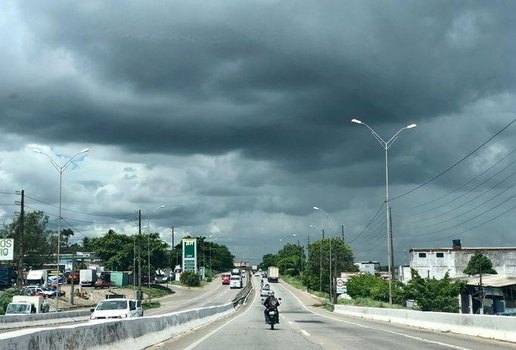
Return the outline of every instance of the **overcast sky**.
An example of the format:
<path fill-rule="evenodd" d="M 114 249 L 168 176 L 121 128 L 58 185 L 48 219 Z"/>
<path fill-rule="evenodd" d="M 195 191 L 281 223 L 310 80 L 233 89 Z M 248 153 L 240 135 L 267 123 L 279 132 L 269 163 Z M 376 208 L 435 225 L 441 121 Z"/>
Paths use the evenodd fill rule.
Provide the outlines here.
<path fill-rule="evenodd" d="M 364 121 L 386 141 L 404 126 L 416 122 L 417 128 L 403 131 L 389 150 L 389 176 L 396 264 L 402 263 L 409 248 L 450 247 L 452 239 L 461 239 L 464 246 L 516 246 L 516 141 L 516 93 L 516 2 L 510 1 L 148 1 L 0 1 L 0 218 L 10 224 L 17 210 L 15 190 L 25 189 L 27 210 L 44 210 L 49 216 L 51 229 L 58 227 L 59 175 L 46 156 L 33 152 L 34 147 L 44 151 L 61 165 L 86 146 L 91 152 L 77 156 L 63 174 L 63 225 L 75 230 L 75 240 L 102 235 L 110 228 L 130 235 L 137 232 L 135 212 L 141 208 L 145 226 L 149 217 L 151 229 L 170 242 L 171 226 L 176 226 L 176 240 L 185 234 L 204 235 L 228 246 L 237 257 L 259 263 L 263 254 L 277 251 L 285 242 L 306 244 L 321 237 L 319 229 L 340 236 L 342 224 L 346 241 L 350 242 L 357 260 L 377 260 L 386 264 L 385 164 L 384 150 L 365 126 L 351 123 L 352 117 Z M 443 176 L 435 177 L 465 157 Z"/>

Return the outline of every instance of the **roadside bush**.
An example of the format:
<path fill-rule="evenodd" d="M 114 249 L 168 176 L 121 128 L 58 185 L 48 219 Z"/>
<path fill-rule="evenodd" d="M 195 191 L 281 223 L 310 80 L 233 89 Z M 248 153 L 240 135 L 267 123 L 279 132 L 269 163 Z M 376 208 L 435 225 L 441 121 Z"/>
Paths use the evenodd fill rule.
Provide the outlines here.
<path fill-rule="evenodd" d="M 6 310 L 8 304 L 11 303 L 13 296 L 19 294 L 19 290 L 15 288 L 10 288 L 0 293 L 0 315 L 6 314 L 5 313 L 5 308 Z"/>
<path fill-rule="evenodd" d="M 184 285 L 192 287 L 200 286 L 200 277 L 199 275 L 192 272 L 185 272 L 181 274 L 180 281 L 182 285 Z"/>
<path fill-rule="evenodd" d="M 434 278 L 430 279 L 421 277 L 416 270 L 412 269 L 412 278 L 404 289 L 404 295 L 405 299 L 413 299 L 417 301 L 417 304 L 422 311 L 449 312 L 457 313 L 461 309 L 458 301 L 458 297 L 465 288 L 465 282 L 461 281 L 451 281 L 447 272 L 440 281 Z"/>

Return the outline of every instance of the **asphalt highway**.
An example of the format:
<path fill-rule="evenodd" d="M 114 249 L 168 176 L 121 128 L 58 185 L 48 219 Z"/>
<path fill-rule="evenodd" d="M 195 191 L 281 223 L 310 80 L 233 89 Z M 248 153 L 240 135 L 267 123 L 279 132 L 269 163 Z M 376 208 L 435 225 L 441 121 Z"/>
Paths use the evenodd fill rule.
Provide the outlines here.
<path fill-rule="evenodd" d="M 280 308 L 280 323 L 273 331 L 264 322 L 262 301 L 257 293 L 252 293 L 247 304 L 234 314 L 191 332 L 155 345 L 149 348 L 153 350 L 181 349 L 194 350 L 280 349 L 285 350 L 332 349 L 373 349 L 420 350 L 433 349 L 479 350 L 516 349 L 515 344 L 487 340 L 479 338 L 424 330 L 411 327 L 399 326 L 388 323 L 372 321 L 341 315 L 334 314 L 321 308 L 318 300 L 283 283 L 271 284 L 277 296 L 283 299 Z M 259 279 L 255 277 L 254 284 L 259 286 Z"/>

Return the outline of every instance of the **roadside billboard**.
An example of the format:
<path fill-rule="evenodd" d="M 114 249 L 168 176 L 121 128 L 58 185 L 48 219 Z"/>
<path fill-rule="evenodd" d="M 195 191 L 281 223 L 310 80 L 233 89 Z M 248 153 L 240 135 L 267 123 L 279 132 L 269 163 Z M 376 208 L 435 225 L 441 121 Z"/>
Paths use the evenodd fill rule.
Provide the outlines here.
<path fill-rule="evenodd" d="M 183 238 L 182 243 L 182 249 L 183 253 L 182 262 L 183 272 L 192 272 L 197 273 L 197 246 L 195 238 Z"/>
<path fill-rule="evenodd" d="M 14 256 L 14 239 L 0 239 L 0 261 L 12 261 Z"/>

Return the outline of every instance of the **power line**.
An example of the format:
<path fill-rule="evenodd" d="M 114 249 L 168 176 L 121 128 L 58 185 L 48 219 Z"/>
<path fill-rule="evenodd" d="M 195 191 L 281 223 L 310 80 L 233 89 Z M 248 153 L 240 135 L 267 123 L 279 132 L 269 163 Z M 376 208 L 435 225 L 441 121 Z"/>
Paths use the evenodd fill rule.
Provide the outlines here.
<path fill-rule="evenodd" d="M 412 206 L 413 209 L 420 208 L 445 198 L 467 186 L 467 185 L 471 183 L 492 169 L 511 155 L 516 152 L 516 148 L 515 148 L 496 162 L 487 168 L 485 169 L 480 173 L 463 184 L 449 192 L 443 195 L 442 196 L 421 204 L 414 206 Z M 515 163 L 513 161 L 509 166 Z M 508 166 L 502 169 L 502 170 L 506 169 Z M 420 215 L 418 214 L 413 214 L 416 215 Z"/>
<path fill-rule="evenodd" d="M 416 191 L 432 182 L 438 178 L 445 174 L 454 168 L 465 160 L 471 156 L 499 135 L 515 122 L 516 122 L 516 119 L 513 119 L 512 121 L 500 130 L 490 138 L 483 143 L 467 155 L 443 171 L 437 175 L 421 184 L 410 190 L 400 195 L 394 197 L 389 200 L 393 201 Z"/>
<path fill-rule="evenodd" d="M 74 210 L 65 208 L 62 208 L 63 211 L 66 211 L 78 214 L 87 215 L 85 216 L 102 217 L 113 217 L 122 216 L 126 216 L 129 214 L 92 214 L 84 212 Z M 47 205 L 57 209 L 59 207 L 55 205 L 50 203 L 28 195 L 24 196 L 26 197 L 36 201 Z"/>
<path fill-rule="evenodd" d="M 462 225 L 475 219 L 480 217 L 497 208 L 504 204 L 510 200 L 516 197 L 516 194 L 513 194 L 512 196 L 501 202 L 496 205 L 496 206 L 492 207 L 481 213 L 472 218 L 466 220 L 459 223 L 440 230 L 437 230 L 432 232 L 419 234 L 421 236 L 425 236 L 443 232 L 447 231 L 451 229 Z"/>
<path fill-rule="evenodd" d="M 362 231 L 354 238 L 347 243 L 350 244 L 360 237 L 368 228 L 371 224 L 376 218 L 380 212 L 383 207 L 385 206 L 385 202 L 384 201 L 377 211 L 373 217 Z"/>
<path fill-rule="evenodd" d="M 514 172 L 505 177 L 504 179 L 488 189 L 465 202 L 459 205 L 448 210 L 428 218 L 426 218 L 416 221 L 419 222 L 423 222 L 435 219 L 459 209 L 479 198 L 492 191 L 512 177 L 516 175 L 516 172 Z M 453 200 L 443 204 L 443 206 L 463 197 L 487 182 L 487 181 L 491 180 L 494 176 L 484 182 L 475 187 L 469 191 L 464 193 Z M 498 195 L 507 191 L 512 188 L 516 184 L 513 184 L 503 191 L 498 194 Z M 428 212 L 432 211 L 438 208 L 433 208 Z M 491 200 L 481 203 L 484 204 Z M 497 198 L 496 194 L 493 198 Z"/>

